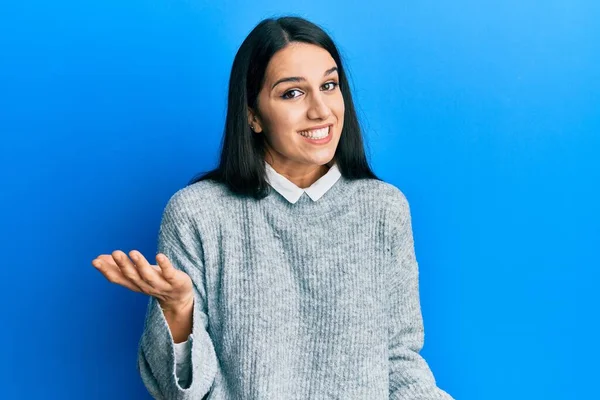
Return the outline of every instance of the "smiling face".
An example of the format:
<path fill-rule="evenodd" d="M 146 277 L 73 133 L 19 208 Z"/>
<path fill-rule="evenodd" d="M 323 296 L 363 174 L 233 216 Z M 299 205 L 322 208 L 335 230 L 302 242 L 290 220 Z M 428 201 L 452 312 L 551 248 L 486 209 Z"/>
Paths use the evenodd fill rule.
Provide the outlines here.
<path fill-rule="evenodd" d="M 296 42 L 292 42 L 273 56 L 267 67 L 264 83 L 258 96 L 258 111 L 249 110 L 248 123 L 254 126 L 255 133 L 265 135 L 267 146 L 266 160 L 276 170 L 285 176 L 311 180 L 308 176 L 323 173 L 323 165 L 332 161 L 341 135 L 344 121 L 344 101 L 339 86 L 339 81 L 336 63 L 327 50 L 315 45 Z M 321 139 L 312 139 L 305 137 L 309 134 L 318 137 L 328 132 L 328 137 Z"/>

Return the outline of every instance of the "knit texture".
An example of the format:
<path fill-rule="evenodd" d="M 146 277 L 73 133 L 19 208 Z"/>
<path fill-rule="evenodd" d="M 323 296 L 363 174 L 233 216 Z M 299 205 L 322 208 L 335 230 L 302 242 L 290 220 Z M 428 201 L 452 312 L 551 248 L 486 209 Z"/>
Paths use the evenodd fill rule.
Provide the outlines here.
<path fill-rule="evenodd" d="M 260 200 L 234 195 L 224 185 L 211 181 L 201 181 L 180 190 L 171 197 L 164 210 L 159 231 L 158 250 L 166 255 L 175 267 L 187 273 L 193 281 L 195 298 L 191 342 L 191 378 L 186 388 L 177 381 L 173 339 L 164 316 L 155 298 L 150 297 L 138 353 L 138 370 L 148 391 L 156 399 L 264 400 L 349 399 L 363 400 L 392 399 L 453 399 L 438 387 L 429 366 L 419 353 L 425 341 L 418 286 L 418 264 L 415 256 L 409 204 L 403 193 L 391 184 L 371 179 L 351 180 L 342 177 L 317 201 L 312 201 L 305 192 L 294 205 L 272 189 L 268 196 Z"/>

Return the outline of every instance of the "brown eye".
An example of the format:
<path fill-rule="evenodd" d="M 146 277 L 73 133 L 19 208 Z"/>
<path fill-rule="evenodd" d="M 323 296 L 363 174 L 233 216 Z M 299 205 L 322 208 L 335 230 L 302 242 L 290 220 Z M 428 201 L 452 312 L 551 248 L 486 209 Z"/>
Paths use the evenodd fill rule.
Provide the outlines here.
<path fill-rule="evenodd" d="M 298 90 L 295 89 L 288 91 L 284 93 L 281 97 L 284 99 L 291 99 L 297 97 L 299 96 L 290 96 L 292 97 L 286 96 L 289 94 L 295 92 L 301 92 Z"/>
<path fill-rule="evenodd" d="M 328 85 L 332 85 L 329 87 L 331 88 L 326 91 L 331 91 L 336 90 L 334 89 L 340 85 L 337 82 L 333 81 L 332 82 L 328 82 L 322 86 L 324 86 L 324 87 Z"/>

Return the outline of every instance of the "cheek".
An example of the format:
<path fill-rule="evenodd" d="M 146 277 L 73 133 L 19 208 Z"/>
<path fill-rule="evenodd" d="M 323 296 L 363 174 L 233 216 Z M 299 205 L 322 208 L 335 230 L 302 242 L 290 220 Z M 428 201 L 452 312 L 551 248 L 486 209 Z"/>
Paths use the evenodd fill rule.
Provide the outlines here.
<path fill-rule="evenodd" d="M 342 95 L 340 91 L 340 93 L 335 98 L 330 107 L 335 113 L 338 117 L 338 118 L 342 118 L 344 114 L 345 109 L 344 100 Z"/>
<path fill-rule="evenodd" d="M 344 123 L 345 109 L 343 101 L 341 104 L 335 112 L 336 113 L 338 129 L 338 132 L 341 136 L 342 130 L 343 132 Z"/>
<path fill-rule="evenodd" d="M 345 108 L 343 102 L 342 105 L 340 107 L 338 114 L 339 118 L 343 120 L 345 111 Z"/>
<path fill-rule="evenodd" d="M 297 107 L 288 107 L 277 110 L 273 110 L 270 120 L 270 127 L 275 134 L 284 135 L 297 130 L 299 126 L 301 126 L 304 120 L 305 111 Z"/>
<path fill-rule="evenodd" d="M 338 103 L 337 103 L 334 109 L 334 112 L 337 117 L 338 120 L 341 126 L 342 122 L 343 123 L 345 112 L 345 108 L 343 100 L 342 100 Z"/>
<path fill-rule="evenodd" d="M 299 126 L 301 126 L 303 120 L 301 112 L 295 112 L 289 109 L 275 111 L 277 110 L 272 109 L 268 119 L 265 123 L 267 130 L 267 134 L 272 145 L 280 149 L 282 149 L 290 146 L 294 147 L 295 145 L 293 141 L 297 140 L 295 133 Z"/>

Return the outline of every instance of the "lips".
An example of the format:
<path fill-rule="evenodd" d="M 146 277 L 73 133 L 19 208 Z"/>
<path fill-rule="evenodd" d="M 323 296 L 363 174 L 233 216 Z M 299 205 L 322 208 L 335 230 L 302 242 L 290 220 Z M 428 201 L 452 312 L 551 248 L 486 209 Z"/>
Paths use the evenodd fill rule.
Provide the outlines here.
<path fill-rule="evenodd" d="M 332 131 L 332 127 L 327 128 L 326 126 L 324 129 L 322 127 L 321 131 L 324 131 L 328 133 L 324 136 L 320 138 L 315 138 L 311 137 L 306 134 L 299 133 L 300 136 L 307 142 L 316 145 L 324 145 L 330 142 L 331 141 L 333 136 Z"/>
<path fill-rule="evenodd" d="M 323 128 L 307 132 L 299 132 L 300 136 L 307 137 L 317 139 L 321 139 L 328 136 L 331 132 L 331 128 L 329 127 L 325 127 Z"/>
<path fill-rule="evenodd" d="M 329 123 L 331 124 L 325 124 L 317 126 L 312 127 L 308 129 L 299 131 L 299 133 L 307 133 L 324 128 L 329 127 L 330 127 L 334 124 Z"/>

